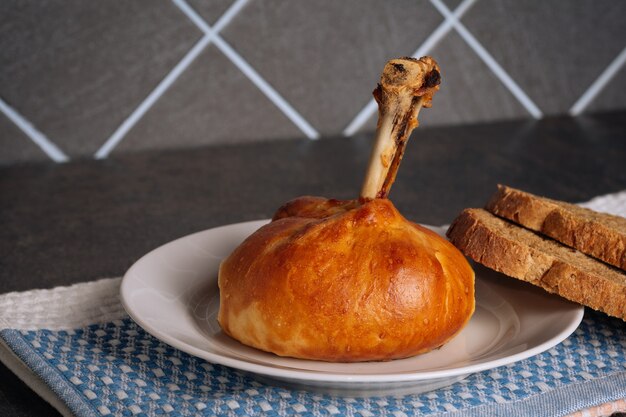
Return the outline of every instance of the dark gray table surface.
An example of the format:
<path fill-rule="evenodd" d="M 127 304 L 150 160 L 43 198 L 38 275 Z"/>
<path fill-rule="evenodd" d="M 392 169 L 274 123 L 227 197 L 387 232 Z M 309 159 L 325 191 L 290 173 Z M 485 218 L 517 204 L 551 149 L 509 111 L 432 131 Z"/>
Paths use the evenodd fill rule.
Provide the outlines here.
<path fill-rule="evenodd" d="M 59 165 L 48 163 L 0 168 L 0 293 L 50 287 L 121 275 L 138 258 L 155 247 L 181 236 L 218 225 L 269 217 L 280 204 L 299 195 L 320 195 L 338 198 L 352 198 L 358 195 L 372 141 L 372 134 L 348 138 L 334 138 L 315 141 L 287 141 L 115 156 L 103 161 L 81 160 Z M 429 224 L 449 223 L 463 207 L 483 206 L 498 182 L 555 198 L 574 202 L 583 201 L 597 195 L 626 189 L 626 111 L 575 118 L 550 118 L 539 121 L 522 121 L 458 127 L 419 128 L 413 135 L 390 197 L 403 214 L 411 220 Z M 0 416 L 23 416 L 55 415 L 54 410 L 33 393 L 4 367 L 0 365 Z"/>

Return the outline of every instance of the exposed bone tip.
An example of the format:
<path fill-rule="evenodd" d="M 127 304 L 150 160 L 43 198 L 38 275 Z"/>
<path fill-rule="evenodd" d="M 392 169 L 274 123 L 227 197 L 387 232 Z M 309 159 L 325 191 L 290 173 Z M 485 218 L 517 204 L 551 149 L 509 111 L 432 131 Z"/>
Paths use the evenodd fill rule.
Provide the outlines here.
<path fill-rule="evenodd" d="M 380 82 L 373 94 L 379 106 L 379 116 L 376 139 L 361 192 L 361 199 L 386 198 L 395 179 L 398 167 L 403 155 L 405 146 L 411 132 L 418 124 L 417 116 L 421 107 L 431 107 L 431 101 L 441 82 L 441 76 L 438 65 L 434 59 L 426 56 L 418 59 L 410 57 L 399 58 L 388 61 L 384 68 Z"/>
<path fill-rule="evenodd" d="M 426 56 L 418 59 L 410 57 L 399 58 L 388 61 L 384 68 L 381 78 L 380 84 L 383 94 L 397 94 L 401 91 L 409 91 L 412 96 L 424 96 L 424 107 L 430 107 L 430 101 L 433 95 L 439 88 L 441 81 L 439 66 L 433 58 Z"/>

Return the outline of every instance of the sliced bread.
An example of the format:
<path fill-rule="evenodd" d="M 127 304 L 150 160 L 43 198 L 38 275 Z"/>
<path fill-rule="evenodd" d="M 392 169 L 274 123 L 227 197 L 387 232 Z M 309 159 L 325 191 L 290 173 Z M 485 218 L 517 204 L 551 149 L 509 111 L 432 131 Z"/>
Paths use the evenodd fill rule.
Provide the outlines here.
<path fill-rule="evenodd" d="M 597 212 L 571 204 L 537 196 L 529 193 L 505 186 L 499 184 L 498 189 L 485 208 L 494 214 L 546 235 L 562 243 L 617 267 L 626 270 L 626 218 Z"/>
<path fill-rule="evenodd" d="M 454 220 L 447 233 L 449 240 L 466 255 L 485 266 L 521 280 L 529 282 L 572 301 L 577 302 L 626 321 L 626 274 L 621 271 L 565 246 L 497 217 L 483 209 L 466 209 Z"/>

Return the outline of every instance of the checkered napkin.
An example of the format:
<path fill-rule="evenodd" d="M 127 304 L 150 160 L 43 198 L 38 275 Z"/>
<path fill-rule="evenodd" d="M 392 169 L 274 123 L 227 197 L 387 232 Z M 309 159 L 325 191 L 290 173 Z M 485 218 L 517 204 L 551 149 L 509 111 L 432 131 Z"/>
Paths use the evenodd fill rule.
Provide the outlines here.
<path fill-rule="evenodd" d="M 262 384 L 249 375 L 196 358 L 166 345 L 145 332 L 126 315 L 118 299 L 120 279 L 115 278 L 47 290 L 38 290 L 0 295 L 0 360 L 35 391 L 66 416 L 158 416 L 222 415 L 233 416 L 261 415 L 274 416 L 410 416 L 414 415 L 479 416 L 562 416 L 585 409 L 580 415 L 600 415 L 601 410 L 616 410 L 626 397 L 626 323 L 588 309 L 578 329 L 561 344 L 541 354 L 513 364 L 474 374 L 450 386 L 432 392 L 401 397 L 347 398 L 288 389 Z M 626 192 L 596 198 L 584 206 L 626 216 Z"/>

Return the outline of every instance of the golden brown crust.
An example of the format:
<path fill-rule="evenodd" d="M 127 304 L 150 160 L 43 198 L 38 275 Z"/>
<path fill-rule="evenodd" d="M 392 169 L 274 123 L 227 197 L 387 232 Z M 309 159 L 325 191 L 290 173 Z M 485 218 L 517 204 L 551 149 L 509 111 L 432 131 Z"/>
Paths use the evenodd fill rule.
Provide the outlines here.
<path fill-rule="evenodd" d="M 515 222 L 525 227 L 539 232 L 621 269 L 626 270 L 626 218 L 600 213 L 574 205 L 541 197 L 499 184 L 498 189 L 485 208 L 495 214 Z"/>
<path fill-rule="evenodd" d="M 321 197 L 311 196 L 304 196 L 289 201 L 281 206 L 276 212 L 272 219 L 273 221 L 288 217 L 301 217 L 322 219 L 337 214 L 344 213 L 349 210 L 357 207 L 359 204 L 357 200 L 345 200 L 329 199 Z"/>
<path fill-rule="evenodd" d="M 389 200 L 378 199 L 362 203 L 355 202 L 331 203 L 322 199 L 318 203 L 335 207 L 353 207 L 321 218 L 311 197 L 291 202 L 277 212 L 276 220 L 261 228 L 242 243 L 221 265 L 219 279 L 221 303 L 218 320 L 225 332 L 245 344 L 283 356 L 330 361 L 343 361 L 347 362 L 396 359 L 419 354 L 440 346 L 456 334 L 466 324 L 474 310 L 474 276 L 471 268 L 461 253 L 448 242 L 431 231 L 409 222 L 401 216 Z M 294 210 L 299 204 L 303 211 Z"/>
<path fill-rule="evenodd" d="M 472 259 L 490 268 L 515 278 L 532 283 L 548 291 L 616 317 L 626 320 L 626 276 L 623 272 L 597 261 L 583 254 L 497 217 L 482 209 L 466 209 L 457 217 L 448 230 L 447 234 L 452 243 Z"/>

